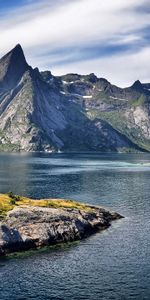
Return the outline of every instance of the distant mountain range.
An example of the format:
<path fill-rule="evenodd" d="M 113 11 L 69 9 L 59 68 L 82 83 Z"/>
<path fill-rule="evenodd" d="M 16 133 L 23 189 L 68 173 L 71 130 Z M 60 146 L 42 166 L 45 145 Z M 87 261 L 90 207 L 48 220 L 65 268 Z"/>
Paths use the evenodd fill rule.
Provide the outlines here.
<path fill-rule="evenodd" d="M 38 67 L 34 69 L 27 64 L 23 51 L 20 45 L 18 45 L 13 49 L 0 60 L 0 151 L 63 151 L 67 152 L 74 151 L 128 152 L 133 151 L 150 151 L 150 83 L 142 83 L 138 80 L 130 87 L 122 89 L 112 84 L 103 78 L 98 78 L 93 74 L 86 75 L 70 74 L 62 76 L 53 76 L 50 71 L 39 72 Z"/>

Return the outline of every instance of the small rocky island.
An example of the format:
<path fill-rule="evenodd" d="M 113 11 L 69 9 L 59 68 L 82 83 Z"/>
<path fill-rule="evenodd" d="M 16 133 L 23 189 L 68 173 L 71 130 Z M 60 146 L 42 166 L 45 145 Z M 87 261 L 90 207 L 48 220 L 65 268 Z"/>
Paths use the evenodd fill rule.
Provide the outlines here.
<path fill-rule="evenodd" d="M 0 194 L 0 257 L 14 252 L 27 250 L 55 244 L 68 242 L 83 239 L 98 231 L 108 228 L 113 220 L 116 220 L 122 218 L 120 214 L 106 210 L 106 209 L 96 206 L 87 205 L 70 200 L 59 199 L 55 199 L 33 200 L 28 198 L 17 196 L 12 193 L 7 194 Z"/>

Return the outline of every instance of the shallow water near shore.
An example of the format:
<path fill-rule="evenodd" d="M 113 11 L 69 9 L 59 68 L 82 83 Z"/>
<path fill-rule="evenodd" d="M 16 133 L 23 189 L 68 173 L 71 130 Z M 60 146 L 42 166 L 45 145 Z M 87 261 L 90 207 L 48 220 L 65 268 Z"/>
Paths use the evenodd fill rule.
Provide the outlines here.
<path fill-rule="evenodd" d="M 34 299 L 40 300 L 55 299 L 87 300 L 108 299 L 150 299 L 150 264 L 149 260 L 150 238 L 150 195 L 150 154 L 62 154 L 34 153 L 30 154 L 0 154 L 0 193 L 10 192 L 38 199 L 43 198 L 64 198 L 104 206 L 121 213 L 125 218 L 113 223 L 109 229 L 88 238 L 75 245 L 36 253 L 18 258 L 13 258 L 0 261 L 0 298 L 5 300 Z"/>

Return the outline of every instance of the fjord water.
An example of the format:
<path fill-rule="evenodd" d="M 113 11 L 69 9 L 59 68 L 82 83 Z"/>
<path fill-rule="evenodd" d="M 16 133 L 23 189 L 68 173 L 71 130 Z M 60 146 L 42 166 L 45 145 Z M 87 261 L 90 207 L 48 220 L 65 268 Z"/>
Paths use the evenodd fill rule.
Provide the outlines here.
<path fill-rule="evenodd" d="M 74 300 L 121 299 L 150 299 L 150 263 L 149 259 L 150 245 L 150 154 L 43 154 L 0 154 L 0 192 L 4 193 L 9 191 L 34 198 L 61 197 L 105 206 L 122 214 L 125 218 L 116 222 L 107 230 L 97 234 L 76 244 L 66 248 L 49 250 L 39 253 L 38 251 L 31 255 L 18 258 L 5 259 L 0 261 L 0 299 L 7 300 L 35 299 L 40 300 L 55 299 Z"/>

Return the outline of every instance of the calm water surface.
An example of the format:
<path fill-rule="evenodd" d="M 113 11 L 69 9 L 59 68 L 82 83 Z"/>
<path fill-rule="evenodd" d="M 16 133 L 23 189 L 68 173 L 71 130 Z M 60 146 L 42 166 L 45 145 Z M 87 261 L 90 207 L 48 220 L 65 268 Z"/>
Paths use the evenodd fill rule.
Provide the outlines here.
<path fill-rule="evenodd" d="M 111 228 L 82 241 L 78 244 L 65 249 L 53 250 L 20 258 L 14 258 L 0 261 L 0 299 L 23 300 L 33 299 L 42 300 L 78 300 L 83 299 L 87 300 L 108 299 L 122 300 L 129 299 L 145 300 L 150 298 L 150 184 L 150 154 L 110 154 L 106 155 L 100 154 L 74 154 L 70 155 L 60 154 L 19 154 L 0 154 L 0 192 L 4 193 L 9 191 L 34 198 L 59 197 L 103 205 L 119 212 L 124 215 L 125 219 L 115 222 Z"/>

